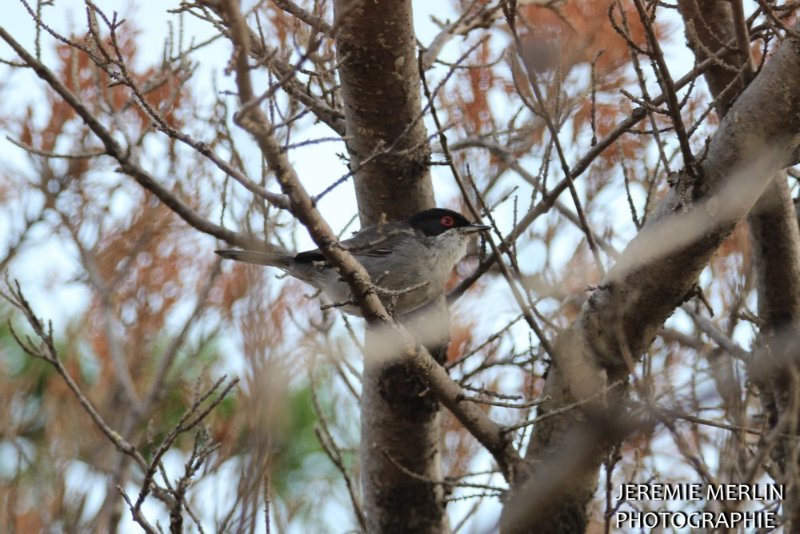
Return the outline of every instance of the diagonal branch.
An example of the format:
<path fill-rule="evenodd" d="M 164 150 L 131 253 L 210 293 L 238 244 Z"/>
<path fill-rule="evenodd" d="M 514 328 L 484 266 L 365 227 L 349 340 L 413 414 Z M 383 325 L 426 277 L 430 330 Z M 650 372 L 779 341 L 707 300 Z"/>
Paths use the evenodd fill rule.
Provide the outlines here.
<path fill-rule="evenodd" d="M 506 243 L 513 243 L 540 216 L 548 212 L 562 193 L 569 187 L 570 179 L 574 181 L 591 167 L 592 162 L 619 138 L 647 116 L 648 112 L 645 107 L 638 107 L 632 111 L 629 117 L 622 121 L 600 140 L 577 162 L 572 166 L 570 176 L 563 178 L 544 195 L 538 204 L 528 211 L 502 242 Z M 484 274 L 493 266 L 499 256 L 492 252 L 479 264 L 475 271 L 461 281 L 447 296 L 447 300 L 451 303 L 459 298 Z M 726 50 L 722 48 L 715 54 L 696 65 L 692 70 L 675 82 L 676 89 L 680 89 L 694 80 L 713 65 L 714 61 Z M 453 143 L 451 150 L 458 150 L 475 145 L 469 141 L 462 143 Z M 663 93 L 651 100 L 651 105 L 660 105 L 666 102 L 666 97 Z M 504 154 L 503 159 L 510 157 Z"/>
<path fill-rule="evenodd" d="M 33 310 L 21 290 L 19 283 L 15 282 L 14 287 L 6 280 L 8 293 L 0 291 L 0 296 L 22 312 L 40 342 L 36 344 L 31 338 L 26 336 L 26 340 L 21 339 L 12 327 L 11 332 L 21 348 L 29 355 L 43 360 L 53 366 L 75 396 L 83 409 L 90 417 L 97 427 L 119 451 L 132 458 L 143 471 L 147 469 L 147 462 L 140 452 L 122 436 L 110 427 L 91 402 L 86 396 L 64 366 L 56 349 L 51 324 L 45 326 Z"/>
<path fill-rule="evenodd" d="M 129 150 L 122 147 L 112 134 L 92 113 L 77 96 L 64 85 L 53 72 L 31 54 L 7 32 L 5 28 L 0 27 L 0 38 L 7 42 L 23 60 L 43 80 L 67 102 L 101 141 L 107 154 L 116 160 L 120 164 L 119 171 L 132 177 L 144 188 L 152 193 L 167 206 L 191 226 L 202 232 L 240 247 L 256 247 L 269 248 L 265 243 L 254 243 L 254 238 L 240 234 L 213 223 L 199 215 L 191 207 L 161 184 L 154 177 L 135 162 Z"/>
<path fill-rule="evenodd" d="M 694 156 L 691 149 L 688 136 L 681 115 L 675 84 L 671 76 L 662 50 L 655 32 L 653 20 L 647 13 L 642 0 L 633 0 L 647 37 L 649 53 L 656 66 L 655 71 L 667 103 L 668 108 L 680 147 L 686 170 L 692 178 L 697 178 L 697 170 Z M 655 3 L 653 9 L 658 8 Z"/>

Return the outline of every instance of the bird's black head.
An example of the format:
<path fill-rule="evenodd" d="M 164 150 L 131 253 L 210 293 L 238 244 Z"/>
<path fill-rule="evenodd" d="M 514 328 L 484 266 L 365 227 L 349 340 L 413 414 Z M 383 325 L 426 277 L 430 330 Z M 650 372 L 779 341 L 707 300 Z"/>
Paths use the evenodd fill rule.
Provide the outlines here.
<path fill-rule="evenodd" d="M 489 228 L 479 225 L 474 225 L 461 214 L 452 210 L 440 208 L 434 208 L 417 213 L 407 221 L 411 226 L 419 230 L 427 236 L 436 236 L 441 234 L 447 230 L 455 228 L 463 228 L 472 231 L 479 231 Z"/>

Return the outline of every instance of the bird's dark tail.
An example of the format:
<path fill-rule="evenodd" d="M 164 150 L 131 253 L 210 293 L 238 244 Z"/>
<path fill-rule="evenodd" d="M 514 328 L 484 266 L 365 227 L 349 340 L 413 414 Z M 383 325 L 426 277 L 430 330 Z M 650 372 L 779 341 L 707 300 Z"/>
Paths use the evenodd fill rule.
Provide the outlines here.
<path fill-rule="evenodd" d="M 247 263 L 285 268 L 289 267 L 293 261 L 292 256 L 287 255 L 249 250 L 227 249 L 215 250 L 215 253 L 225 259 L 230 259 Z"/>

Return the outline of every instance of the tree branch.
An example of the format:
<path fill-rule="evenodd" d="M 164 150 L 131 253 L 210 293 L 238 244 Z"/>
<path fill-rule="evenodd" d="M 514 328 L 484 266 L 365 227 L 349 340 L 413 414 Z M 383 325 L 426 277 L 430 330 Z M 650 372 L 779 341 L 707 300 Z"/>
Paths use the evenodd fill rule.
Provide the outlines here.
<path fill-rule="evenodd" d="M 152 193 L 191 226 L 202 232 L 243 248 L 252 247 L 270 248 L 267 244 L 258 242 L 252 237 L 237 233 L 212 223 L 198 214 L 182 200 L 162 185 L 150 174 L 133 161 L 131 154 L 119 144 L 110 131 L 106 129 L 77 96 L 72 93 L 57 77 L 54 73 L 32 55 L 7 32 L 4 27 L 0 27 L 0 38 L 7 42 L 23 60 L 28 65 L 71 106 L 103 144 L 107 154 L 116 160 L 120 165 L 119 171 L 132 177 L 144 188 Z"/>

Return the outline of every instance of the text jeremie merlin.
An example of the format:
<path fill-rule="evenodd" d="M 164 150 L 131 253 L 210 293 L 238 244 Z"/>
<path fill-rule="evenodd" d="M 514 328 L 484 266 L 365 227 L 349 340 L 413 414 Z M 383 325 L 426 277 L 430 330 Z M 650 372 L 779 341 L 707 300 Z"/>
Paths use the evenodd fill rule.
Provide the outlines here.
<path fill-rule="evenodd" d="M 710 485 L 698 483 L 666 484 L 660 482 L 649 484 L 621 484 L 614 496 L 617 503 L 640 501 L 729 501 L 737 502 L 748 501 L 775 502 L 775 507 L 760 507 L 755 511 L 731 509 L 721 511 L 713 510 L 692 510 L 688 511 L 674 510 L 643 511 L 636 509 L 628 511 L 618 509 L 614 514 L 617 528 L 626 527 L 637 529 L 646 528 L 650 529 L 658 528 L 727 529 L 743 528 L 749 530 L 760 528 L 776 528 L 779 522 L 777 504 L 784 499 L 784 489 L 782 485 L 772 484 L 720 484 Z"/>

